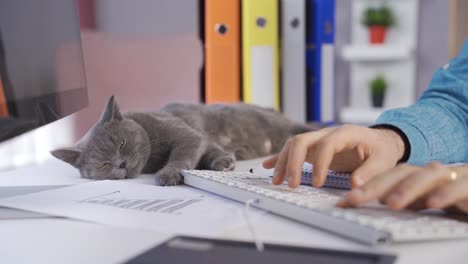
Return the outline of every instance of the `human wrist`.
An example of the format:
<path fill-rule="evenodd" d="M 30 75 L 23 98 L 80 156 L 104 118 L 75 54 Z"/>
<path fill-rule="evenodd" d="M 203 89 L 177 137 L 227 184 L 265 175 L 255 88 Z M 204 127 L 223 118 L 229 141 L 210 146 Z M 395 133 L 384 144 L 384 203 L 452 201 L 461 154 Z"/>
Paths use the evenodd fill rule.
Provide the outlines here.
<path fill-rule="evenodd" d="M 409 154 L 409 145 L 408 141 L 404 135 L 402 135 L 402 132 L 397 131 L 393 127 L 383 126 L 379 126 L 375 127 L 371 127 L 379 133 L 382 139 L 386 144 L 392 152 L 392 155 L 395 159 L 395 163 L 404 162 L 408 160 Z"/>

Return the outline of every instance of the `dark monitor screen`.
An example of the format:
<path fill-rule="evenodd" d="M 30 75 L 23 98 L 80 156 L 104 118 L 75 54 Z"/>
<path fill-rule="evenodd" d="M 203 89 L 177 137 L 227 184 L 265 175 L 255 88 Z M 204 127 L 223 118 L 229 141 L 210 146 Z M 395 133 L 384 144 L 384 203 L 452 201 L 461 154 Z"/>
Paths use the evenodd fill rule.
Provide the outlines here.
<path fill-rule="evenodd" d="M 85 107 L 88 103 L 85 77 L 76 0 L 0 0 L 0 142 L 54 121 L 73 113 Z"/>

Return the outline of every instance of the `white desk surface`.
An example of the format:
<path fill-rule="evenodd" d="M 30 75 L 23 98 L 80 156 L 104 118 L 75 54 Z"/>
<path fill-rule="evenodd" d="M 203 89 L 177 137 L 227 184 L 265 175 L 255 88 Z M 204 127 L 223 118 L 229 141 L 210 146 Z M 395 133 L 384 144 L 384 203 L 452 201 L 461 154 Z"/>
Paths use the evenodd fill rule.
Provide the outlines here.
<path fill-rule="evenodd" d="M 167 235 L 145 230 L 117 228 L 66 219 L 50 218 L 26 218 L 11 220 L 0 220 L 0 255 L 1 263 L 110 263 L 122 262 L 138 254 L 167 239 Z M 372 249 L 368 247 L 314 228 L 267 213 L 255 222 L 255 228 L 258 235 L 266 242 L 344 249 Z M 376 249 L 399 255 L 397 263 L 467 263 L 468 253 L 468 240 L 419 243 L 410 243 L 380 246 Z M 0 174 L 0 191 L 2 186 L 61 185 L 68 185 L 88 181 L 80 178 L 78 172 L 73 168 L 59 161 L 52 160 L 42 165 L 27 167 Z M 225 232 L 221 237 L 226 239 L 251 240 L 251 235 L 246 226 Z M 144 175 L 131 181 L 148 184 L 152 184 L 154 180 L 151 175 Z M 238 164 L 237 170 L 244 170 L 250 168 L 255 162 L 244 162 Z"/>

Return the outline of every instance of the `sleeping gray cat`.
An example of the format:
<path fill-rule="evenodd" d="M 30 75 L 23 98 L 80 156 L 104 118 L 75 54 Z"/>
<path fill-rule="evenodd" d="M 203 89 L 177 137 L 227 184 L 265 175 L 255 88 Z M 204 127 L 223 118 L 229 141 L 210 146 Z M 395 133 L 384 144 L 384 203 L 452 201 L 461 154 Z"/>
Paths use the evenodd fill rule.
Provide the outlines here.
<path fill-rule="evenodd" d="M 221 171 L 228 171 L 234 169 L 234 161 L 239 160 L 252 159 L 277 153 L 289 137 L 312 130 L 309 126 L 295 123 L 273 110 L 246 104 L 223 105 L 219 104 L 209 105 L 184 104 L 178 103 L 166 105 L 160 111 L 148 112 L 129 112 L 122 114 L 113 96 L 109 100 L 100 119 L 75 146 L 52 151 L 52 155 L 78 168 L 82 177 L 94 179 L 117 179 L 132 178 L 142 173 L 156 173 L 156 183 L 160 185 L 175 185 L 183 182 L 179 170 L 196 169 L 205 169 Z"/>

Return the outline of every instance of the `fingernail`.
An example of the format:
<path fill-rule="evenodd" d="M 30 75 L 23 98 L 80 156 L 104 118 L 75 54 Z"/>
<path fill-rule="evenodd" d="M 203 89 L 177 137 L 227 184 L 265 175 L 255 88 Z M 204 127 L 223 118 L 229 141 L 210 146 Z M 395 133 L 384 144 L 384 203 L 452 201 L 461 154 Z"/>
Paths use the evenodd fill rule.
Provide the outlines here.
<path fill-rule="evenodd" d="M 276 182 L 278 178 L 278 174 L 276 170 L 274 170 L 273 177 L 272 176 L 272 181 L 275 181 Z"/>
<path fill-rule="evenodd" d="M 356 205 L 360 204 L 361 200 L 364 195 L 364 192 L 360 189 L 354 189 L 345 195 L 345 197 L 339 201 L 338 202 L 336 205 L 339 207 L 358 206 Z"/>
<path fill-rule="evenodd" d="M 363 191 L 359 189 L 354 189 L 345 195 L 345 196 L 339 203 L 340 206 L 347 206 L 351 205 L 355 206 L 361 203 L 362 198 L 364 195 Z"/>
<path fill-rule="evenodd" d="M 296 188 L 297 187 L 294 183 L 293 181 L 288 181 L 288 186 L 291 188 Z"/>

